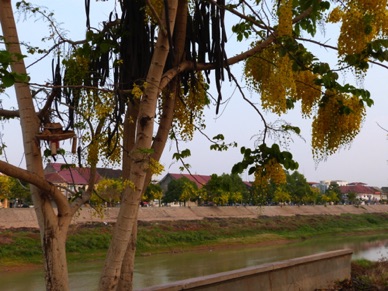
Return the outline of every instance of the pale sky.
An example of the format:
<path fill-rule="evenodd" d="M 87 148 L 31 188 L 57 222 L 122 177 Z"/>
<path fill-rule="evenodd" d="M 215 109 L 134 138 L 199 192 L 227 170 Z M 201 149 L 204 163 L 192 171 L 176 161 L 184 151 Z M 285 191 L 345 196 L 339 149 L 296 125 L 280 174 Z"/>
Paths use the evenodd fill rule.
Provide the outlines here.
<path fill-rule="evenodd" d="M 315 182 L 322 180 L 344 180 L 350 182 L 363 182 L 373 186 L 388 186 L 388 142 L 386 132 L 379 128 L 377 123 L 388 129 L 388 116 L 387 111 L 388 105 L 387 90 L 388 70 L 376 66 L 369 70 L 363 86 L 370 91 L 375 105 L 367 110 L 367 117 L 360 133 L 348 149 L 343 149 L 323 162 L 316 165 L 312 157 L 310 131 L 311 120 L 302 120 L 300 111 L 296 110 L 281 118 L 296 126 L 300 126 L 305 141 L 295 137 L 288 150 L 293 153 L 295 159 L 299 164 L 299 172 L 305 175 L 308 181 Z M 209 150 L 210 145 L 200 133 L 196 134 L 192 142 L 180 145 L 180 149 L 190 148 L 192 155 L 187 161 L 191 166 L 191 172 L 198 174 L 215 174 L 229 173 L 233 165 L 241 160 L 240 147 L 244 146 L 253 148 L 256 134 L 262 129 L 262 125 L 257 115 L 242 99 L 233 86 L 226 82 L 223 85 L 223 96 L 225 101 L 231 98 L 219 116 L 215 116 L 215 107 L 207 109 L 205 115 L 207 122 L 206 133 L 210 138 L 220 133 L 224 134 L 227 142 L 235 140 L 238 144 L 238 148 L 221 153 Z M 76 0 L 68 1 L 46 1 L 36 1 L 54 11 L 58 22 L 62 24 L 62 28 L 67 30 L 68 38 L 79 39 L 83 38 L 85 23 L 83 1 Z M 19 132 L 18 121 L 13 121 L 0 126 L 0 131 L 7 146 L 6 153 L 9 162 L 15 165 L 24 164 L 22 145 Z M 41 46 L 40 40 L 46 33 L 46 26 L 31 19 L 24 21 L 16 16 L 20 40 L 30 41 L 32 45 Z M 165 173 L 170 172 L 178 173 L 180 165 L 172 160 L 172 156 L 175 151 L 175 144 L 168 141 L 161 163 L 165 166 Z M 51 78 L 50 64 L 45 63 L 28 70 L 33 82 L 39 83 Z M 14 89 L 7 91 L 8 96 L 0 96 L 4 108 L 8 108 L 14 104 Z M 101 10 L 101 5 L 106 7 L 109 3 L 92 1 L 92 8 L 99 8 L 98 15 L 109 15 L 109 9 Z M 336 32 L 328 26 L 324 39 L 335 46 L 335 39 L 332 34 Z M 324 56 L 322 61 L 331 61 L 330 52 L 322 50 L 315 50 L 317 56 Z M 241 79 L 241 65 L 232 66 L 232 73 Z M 245 48 L 238 44 L 231 44 L 235 50 L 228 54 L 230 56 Z M 253 93 L 246 91 L 247 96 L 251 96 L 252 100 L 258 101 L 259 97 Z M 345 77 L 348 82 L 354 83 L 354 76 L 350 74 Z M 242 175 L 243 180 L 250 180 L 253 178 Z M 92 16 L 91 20 L 94 24 L 98 16 Z M 274 120 L 274 116 L 268 115 L 269 120 Z M 28 58 L 27 65 L 33 61 Z"/>

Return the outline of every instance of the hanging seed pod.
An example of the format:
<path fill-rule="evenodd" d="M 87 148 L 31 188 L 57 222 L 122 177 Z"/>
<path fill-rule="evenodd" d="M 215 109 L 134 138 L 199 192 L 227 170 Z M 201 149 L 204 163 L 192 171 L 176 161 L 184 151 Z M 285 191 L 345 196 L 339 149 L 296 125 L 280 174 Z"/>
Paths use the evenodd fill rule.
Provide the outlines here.
<path fill-rule="evenodd" d="M 77 138 L 75 135 L 72 140 L 72 151 L 71 149 L 72 154 L 76 154 L 77 150 Z"/>

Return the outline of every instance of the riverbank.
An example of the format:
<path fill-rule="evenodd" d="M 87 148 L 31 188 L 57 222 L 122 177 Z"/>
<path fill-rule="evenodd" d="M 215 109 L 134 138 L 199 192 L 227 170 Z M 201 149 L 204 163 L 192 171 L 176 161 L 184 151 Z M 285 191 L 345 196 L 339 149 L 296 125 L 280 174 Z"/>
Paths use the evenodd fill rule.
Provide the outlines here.
<path fill-rule="evenodd" d="M 388 234 L 388 213 L 372 213 L 368 214 L 316 215 L 281 216 L 262 216 L 254 218 L 207 218 L 200 220 L 138 221 L 138 232 L 137 255 L 150 255 L 158 253 L 190 251 L 196 249 L 206 249 L 253 245 L 260 246 L 286 243 L 297 240 L 306 240 L 313 237 L 322 236 L 344 236 L 377 233 L 383 233 Z M 111 223 L 90 222 L 82 224 L 73 224 L 69 230 L 67 244 L 68 259 L 72 261 L 93 259 L 104 256 L 109 245 L 113 227 Z M 42 259 L 39 230 L 35 228 L 9 228 L 0 230 L 0 266 L 8 266 L 22 264 L 40 264 Z"/>
<path fill-rule="evenodd" d="M 368 213 L 364 214 L 320 215 L 270 216 L 263 215 L 255 218 L 225 218 L 211 217 L 198 220 L 167 220 L 139 221 L 138 233 L 137 256 L 151 256 L 158 253 L 170 253 L 189 252 L 197 250 L 206 250 L 211 251 L 224 248 L 247 248 L 252 246 L 259 247 L 307 240 L 314 239 L 324 240 L 331 237 L 368 236 L 378 237 L 384 239 L 388 238 L 388 213 Z M 37 228 L 16 228 L 0 229 L 0 273 L 13 272 L 35 268 L 42 268 L 42 257 L 40 245 L 40 236 Z M 102 261 L 106 253 L 111 237 L 113 223 L 88 222 L 75 224 L 70 227 L 67 245 L 68 262 L 72 263 Z M 374 269 L 381 270 L 380 265 Z"/>
<path fill-rule="evenodd" d="M 269 217 L 278 216 L 286 216 L 288 217 L 300 215 L 330 215 L 353 214 L 382 213 L 388 213 L 388 205 L 364 205 L 360 206 L 348 205 L 330 205 L 326 206 L 320 205 L 314 206 L 265 206 L 261 207 L 255 206 L 205 207 L 143 207 L 139 209 L 139 221 L 158 221 L 181 220 L 202 220 L 206 218 L 255 218 L 269 216 Z M 38 228 L 35 212 L 33 208 L 10 208 L 6 209 L 0 209 L 0 229 L 25 227 L 30 228 Z M 83 207 L 75 217 L 72 222 L 73 224 L 96 223 L 114 223 L 117 219 L 119 208 L 106 208 L 103 217 L 99 217 L 93 209 L 89 207 Z"/>

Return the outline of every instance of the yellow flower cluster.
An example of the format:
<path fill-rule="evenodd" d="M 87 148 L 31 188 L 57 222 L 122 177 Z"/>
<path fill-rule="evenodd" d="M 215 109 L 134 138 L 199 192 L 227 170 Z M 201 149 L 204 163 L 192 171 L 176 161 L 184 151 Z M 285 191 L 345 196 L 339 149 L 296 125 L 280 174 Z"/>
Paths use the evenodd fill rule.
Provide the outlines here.
<path fill-rule="evenodd" d="M 301 100 L 301 106 L 303 116 L 308 117 L 310 116 L 313 108 L 318 105 L 318 103 L 321 97 L 321 86 L 317 85 L 313 82 L 317 79 L 317 75 L 310 71 L 307 70 L 305 71 L 294 72 L 294 75 L 296 87 L 296 92 L 293 97 L 297 100 Z"/>
<path fill-rule="evenodd" d="M 339 8 L 341 7 L 335 7 L 330 13 L 328 17 L 328 22 L 335 23 L 340 22 L 344 14 L 344 12 Z"/>
<path fill-rule="evenodd" d="M 131 93 L 135 99 L 139 99 L 143 96 L 144 92 L 143 92 L 147 85 L 147 83 L 145 82 L 141 85 L 143 86 L 137 85 L 139 84 L 134 84 L 132 89 L 131 92 Z"/>
<path fill-rule="evenodd" d="M 269 183 L 272 182 L 278 185 L 286 183 L 286 174 L 281 164 L 274 158 L 272 158 L 263 165 L 262 166 L 258 166 L 254 175 L 255 175 L 254 185 L 260 187 L 264 189 L 268 187 Z"/>
<path fill-rule="evenodd" d="M 260 93 L 263 108 L 268 109 L 277 114 L 280 115 L 287 111 L 287 96 L 302 101 L 302 112 L 304 116 L 309 116 L 313 107 L 318 103 L 321 95 L 321 87 L 315 84 L 314 81 L 318 76 L 310 71 L 306 70 L 302 71 L 292 71 L 292 62 L 288 55 L 281 57 L 274 46 L 265 49 L 246 61 L 245 68 L 245 72 L 249 86 Z"/>
<path fill-rule="evenodd" d="M 188 94 L 180 94 L 180 96 L 175 98 L 174 121 L 174 127 L 175 133 L 179 134 L 183 140 L 191 140 L 193 136 L 195 130 L 195 126 L 201 126 L 203 123 L 203 110 L 206 104 L 208 103 L 206 94 L 205 83 L 202 74 L 198 71 L 196 80 L 191 80 L 190 88 Z"/>
<path fill-rule="evenodd" d="M 331 22 L 338 22 L 342 20 L 341 32 L 338 41 L 339 55 L 358 54 L 360 53 L 365 49 L 367 44 L 379 35 L 387 36 L 388 30 L 388 23 L 387 0 L 347 0 L 344 6 L 334 8 L 329 16 L 328 21 Z"/>
<path fill-rule="evenodd" d="M 65 78 L 68 85 L 78 85 L 85 78 L 85 74 L 89 71 L 89 59 L 83 56 L 77 55 L 73 55 L 67 59 L 63 60 L 63 62 L 66 67 L 66 74 Z"/>
<path fill-rule="evenodd" d="M 80 100 L 80 107 L 85 109 L 80 113 L 84 118 L 88 120 L 88 124 L 96 125 L 101 121 L 106 120 L 110 115 L 113 107 L 114 109 L 115 101 L 114 95 L 112 92 L 100 91 L 98 93 L 84 92 L 83 96 Z M 91 143 L 88 149 L 88 155 L 87 160 L 89 164 L 92 164 L 97 155 L 102 156 L 104 165 L 116 165 L 121 162 L 121 147 L 118 145 L 112 153 L 112 148 L 115 143 L 115 139 L 111 141 L 110 149 L 108 146 L 108 139 L 109 131 L 106 127 L 100 134 L 92 133 L 87 130 L 83 131 L 82 136 L 82 140 L 84 144 Z M 84 129 L 88 128 L 85 124 L 78 129 Z M 122 134 L 122 126 L 119 127 L 120 134 Z"/>
<path fill-rule="evenodd" d="M 312 142 L 313 154 L 315 158 L 320 159 L 332 154 L 336 152 L 342 145 L 346 145 L 352 142 L 355 137 L 359 132 L 365 116 L 365 107 L 357 96 L 352 96 L 331 91 L 327 91 L 325 97 L 327 98 L 326 102 L 319 107 L 318 113 L 314 118 L 312 126 Z M 344 112 L 344 108 L 351 110 L 348 112 Z"/>
<path fill-rule="evenodd" d="M 292 64 L 287 55 L 283 57 L 279 56 L 275 46 L 270 46 L 246 61 L 245 68 L 245 72 L 248 84 L 261 94 L 262 105 L 264 109 L 268 109 L 279 115 L 287 111 L 286 102 L 286 95 L 295 85 L 293 81 Z"/>
<path fill-rule="evenodd" d="M 149 163 L 149 170 L 150 170 L 152 174 L 159 175 L 164 171 L 164 166 L 158 161 L 152 158 L 150 158 Z"/>
<path fill-rule="evenodd" d="M 279 21 L 278 28 L 278 35 L 279 37 L 284 36 L 292 36 L 292 0 L 281 0 L 279 1 L 280 5 L 278 11 L 278 17 Z"/>

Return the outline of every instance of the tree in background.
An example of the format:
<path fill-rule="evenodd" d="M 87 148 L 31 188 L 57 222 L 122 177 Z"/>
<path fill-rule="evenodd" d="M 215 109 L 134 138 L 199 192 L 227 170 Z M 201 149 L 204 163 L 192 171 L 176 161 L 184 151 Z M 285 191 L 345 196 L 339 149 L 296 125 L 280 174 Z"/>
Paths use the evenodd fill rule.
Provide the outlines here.
<path fill-rule="evenodd" d="M 350 192 L 346 194 L 346 195 L 348 202 L 348 203 L 352 204 L 356 204 L 357 202 L 357 194 L 354 192 Z"/>
<path fill-rule="evenodd" d="M 163 193 L 162 189 L 160 185 L 155 183 L 150 183 L 147 187 L 145 192 L 142 198 L 143 201 L 152 202 L 150 201 L 158 200 L 158 202 L 159 206 L 160 206 L 162 198 L 163 198 Z"/>
<path fill-rule="evenodd" d="M 185 207 L 188 201 L 192 201 L 196 200 L 198 195 L 197 194 L 198 187 L 197 186 L 194 182 L 190 181 L 190 183 L 185 182 L 183 186 L 182 192 L 179 198 L 179 201 L 183 201 Z"/>
<path fill-rule="evenodd" d="M 333 190 L 327 190 L 322 196 L 322 200 L 325 204 L 329 203 L 333 203 L 335 204 L 340 201 L 340 198 L 338 197 L 338 193 Z"/>
<path fill-rule="evenodd" d="M 283 205 L 286 203 L 290 202 L 292 199 L 292 198 L 289 192 L 285 189 L 287 187 L 281 186 L 280 186 L 276 188 L 274 195 L 273 201 L 281 205 Z"/>
<path fill-rule="evenodd" d="M 216 174 L 212 174 L 210 179 L 204 187 L 207 193 L 206 198 L 206 202 L 213 202 L 219 205 L 225 205 L 229 204 L 242 203 L 243 197 L 248 195 L 248 187 L 237 174 L 222 174 L 220 177 Z"/>
<path fill-rule="evenodd" d="M 10 177 L 4 175 L 0 175 L 0 201 L 3 200 L 7 200 L 11 199 L 12 191 L 11 192 L 12 186 L 12 182 Z"/>
<path fill-rule="evenodd" d="M 387 26 L 386 1 L 307 1 L 303 0 L 259 1 L 151 0 L 115 1 L 109 19 L 102 20 L 99 28 L 90 27 L 90 0 L 85 1 L 86 34 L 85 39 L 77 41 L 67 39 L 56 26 L 51 13 L 23 1 L 18 3 L 19 7 L 31 13 L 40 15 L 50 23 L 50 39 L 55 44 L 48 52 L 29 45 L 26 54 L 41 53 L 42 59 L 50 55 L 53 59 L 53 75 L 50 81 L 41 84 L 27 83 L 26 72 L 9 0 L 1 0 L 0 5 L 0 18 L 7 52 L 1 52 L 1 56 L 8 55 L 0 64 L 1 87 L 16 85 L 17 110 L 0 109 L 0 118 L 20 118 L 27 170 L 0 160 L 0 171 L 29 183 L 41 233 L 46 275 L 47 290 L 69 290 L 65 247 L 68 228 L 75 213 L 91 197 L 94 187 L 97 162 L 103 157 L 112 163 L 121 163 L 126 184 L 120 203 L 121 207 L 100 280 L 99 290 L 131 290 L 136 244 L 138 206 L 153 173 L 160 171 L 159 160 L 169 137 L 187 141 L 192 138 L 195 129 L 203 130 L 206 124 L 203 114 L 204 106 L 213 105 L 217 114 L 223 106 L 222 86 L 225 81 L 233 82 L 244 100 L 257 114 L 260 124 L 257 139 L 253 148 L 241 147 L 242 161 L 233 168 L 233 173 L 240 173 L 246 169 L 255 176 L 256 184 L 267 188 L 269 181 L 285 182 L 284 169 L 295 170 L 299 166 L 284 146 L 291 134 L 301 134 L 298 127 L 281 120 L 272 122 L 265 119 L 261 109 L 267 110 L 281 116 L 293 108 L 296 103 L 301 103 L 302 116 L 312 119 L 312 147 L 316 161 L 324 159 L 352 141 L 360 129 L 366 110 L 373 102 L 368 91 L 350 84 L 341 84 L 338 71 L 354 71 L 358 80 L 366 75 L 370 63 L 378 65 L 387 60 L 386 47 Z M 54 157 L 56 142 L 37 142 L 37 137 L 48 123 L 59 122 L 65 132 L 73 131 L 82 134 L 82 144 L 77 154 L 78 162 L 90 166 L 91 176 L 88 187 L 73 201 L 68 201 L 59 190 L 45 179 L 43 169 L 43 152 Z M 337 48 L 315 40 L 317 26 L 327 22 L 338 23 L 340 30 Z M 247 84 L 252 91 L 252 98 L 245 96 L 231 67 L 238 62 L 245 62 L 244 75 Z M 335 51 L 338 63 L 332 67 L 326 62 L 327 54 L 316 56 L 309 49 L 316 45 Z M 233 38 L 240 43 L 239 53 L 233 56 L 227 45 L 228 37 L 225 19 L 232 20 Z M 229 147 L 220 134 L 213 139 L 212 149 L 224 150 Z M 218 93 L 213 99 L 207 95 L 208 87 L 214 85 Z M 174 157 L 180 159 L 188 153 L 180 150 Z"/>
<path fill-rule="evenodd" d="M 102 202 L 106 202 L 108 207 L 111 207 L 120 202 L 122 192 L 123 192 L 125 186 L 123 181 L 121 180 L 123 179 L 110 179 L 106 178 L 101 180 L 100 180 L 96 186 L 96 196 L 102 200 Z"/>
<path fill-rule="evenodd" d="M 344 202 L 344 198 L 340 189 L 340 187 L 337 182 L 336 184 L 335 182 L 330 184 L 326 192 L 326 194 L 331 193 L 327 196 L 333 197 L 331 198 L 335 199 L 331 202 L 337 202 L 341 201 Z"/>
<path fill-rule="evenodd" d="M 309 200 L 312 195 L 312 190 L 305 177 L 297 171 L 295 171 L 291 174 L 287 174 L 287 190 L 289 194 L 290 192 L 292 202 L 293 202 L 299 205 L 305 203 Z"/>
<path fill-rule="evenodd" d="M 318 201 L 321 194 L 319 188 L 313 187 L 311 187 L 311 191 L 308 194 L 306 198 L 306 203 L 315 205 Z"/>
<path fill-rule="evenodd" d="M 181 202 L 185 203 L 185 202 L 195 198 L 196 196 L 196 192 L 198 188 L 196 184 L 185 177 L 181 177 L 183 178 L 173 180 L 168 184 L 168 188 L 164 195 L 163 200 L 162 198 L 163 203 Z"/>

